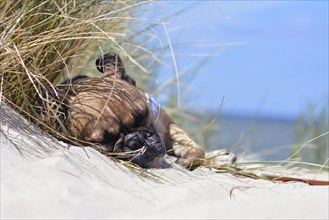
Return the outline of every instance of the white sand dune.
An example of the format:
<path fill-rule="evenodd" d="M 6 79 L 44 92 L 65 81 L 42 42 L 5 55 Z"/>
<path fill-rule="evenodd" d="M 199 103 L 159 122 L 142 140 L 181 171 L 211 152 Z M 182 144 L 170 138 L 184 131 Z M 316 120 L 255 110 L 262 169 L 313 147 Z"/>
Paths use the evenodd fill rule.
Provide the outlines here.
<path fill-rule="evenodd" d="M 85 219 L 126 218 L 201 218 L 226 219 L 231 218 L 242 219 L 246 218 L 259 219 L 286 219 L 290 218 L 299 219 L 328 219 L 329 191 L 329 186 L 312 186 L 302 183 L 274 183 L 269 181 L 238 177 L 228 174 L 220 174 L 208 168 L 199 168 L 193 171 L 188 171 L 176 165 L 168 169 L 155 169 L 147 171 L 148 176 L 144 177 L 115 162 L 90 148 L 82 148 L 70 146 L 54 139 L 28 123 L 21 117 L 2 103 L 0 110 L 1 178 L 1 219 L 20 218 L 36 219 L 41 218 L 62 219 L 75 218 Z M 328 173 L 315 175 L 317 179 L 329 179 Z"/>

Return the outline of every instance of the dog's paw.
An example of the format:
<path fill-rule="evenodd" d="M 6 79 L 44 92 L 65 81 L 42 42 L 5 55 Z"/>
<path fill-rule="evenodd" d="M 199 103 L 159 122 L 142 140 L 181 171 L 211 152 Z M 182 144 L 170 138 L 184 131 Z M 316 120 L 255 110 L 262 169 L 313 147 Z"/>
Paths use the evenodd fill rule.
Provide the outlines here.
<path fill-rule="evenodd" d="M 202 160 L 203 161 L 205 156 L 205 152 L 203 148 L 199 145 L 194 142 L 186 132 L 175 124 L 171 124 L 169 128 L 171 137 L 173 141 L 173 155 L 177 157 L 178 158 L 176 162 L 181 165 L 187 168 L 192 169 L 202 164 Z"/>
<path fill-rule="evenodd" d="M 205 159 L 203 163 L 204 166 L 217 167 L 221 166 L 226 165 L 234 164 L 236 162 L 237 158 L 235 154 L 226 149 L 220 149 L 222 150 L 218 150 L 206 153 Z"/>
<path fill-rule="evenodd" d="M 186 145 L 188 144 L 181 146 L 183 145 L 174 144 L 173 148 L 174 152 L 174 155 L 178 158 L 176 162 L 177 163 L 189 169 L 193 169 L 198 166 L 202 164 L 204 159 L 205 153 L 202 147 L 194 143 L 193 144 Z"/>

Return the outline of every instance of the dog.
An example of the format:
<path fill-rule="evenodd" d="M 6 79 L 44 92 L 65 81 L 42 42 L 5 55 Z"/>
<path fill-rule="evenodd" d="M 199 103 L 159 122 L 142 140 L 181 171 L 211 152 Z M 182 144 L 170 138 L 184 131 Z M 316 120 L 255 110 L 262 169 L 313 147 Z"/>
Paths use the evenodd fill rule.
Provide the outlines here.
<path fill-rule="evenodd" d="M 126 159 L 144 168 L 165 167 L 169 166 L 163 159 L 164 154 L 166 153 L 177 158 L 175 162 L 187 168 L 192 169 L 201 165 L 208 165 L 217 166 L 224 163 L 234 163 L 236 159 L 235 155 L 225 149 L 206 154 L 203 148 L 192 140 L 185 131 L 178 126 L 174 122 L 162 107 L 157 103 L 155 99 L 143 91 L 137 88 L 135 80 L 126 74 L 126 70 L 119 56 L 114 53 L 108 53 L 97 59 L 96 64 L 97 69 L 105 75 L 100 78 L 90 78 L 86 76 L 77 76 L 61 83 L 58 87 L 57 93 L 61 96 L 66 93 L 65 97 L 61 99 L 65 106 L 62 109 L 65 114 L 62 118 L 65 122 L 65 126 L 72 136 L 84 143 L 93 143 L 95 148 L 103 153 L 107 153 L 111 152 L 118 153 L 122 152 L 131 154 Z"/>
<path fill-rule="evenodd" d="M 165 144 L 167 154 L 177 158 L 176 162 L 187 168 L 192 169 L 201 165 L 214 166 L 218 166 L 226 163 L 231 164 L 236 162 L 237 158 L 234 154 L 225 149 L 215 151 L 206 153 L 202 147 L 194 142 L 184 130 L 179 127 L 167 113 L 157 102 L 153 97 L 145 93 L 148 99 L 148 102 L 152 110 L 155 117 L 155 128 Z M 102 73 L 110 77 L 119 78 L 128 82 L 134 86 L 136 86 L 135 80 L 127 74 L 123 62 L 118 54 L 111 52 L 96 59 L 96 68 Z"/>

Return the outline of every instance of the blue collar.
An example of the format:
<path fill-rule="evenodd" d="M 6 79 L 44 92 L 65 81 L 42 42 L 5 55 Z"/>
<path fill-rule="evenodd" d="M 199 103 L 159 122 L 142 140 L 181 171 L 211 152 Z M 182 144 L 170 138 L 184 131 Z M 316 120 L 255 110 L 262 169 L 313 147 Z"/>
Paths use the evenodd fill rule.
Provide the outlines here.
<path fill-rule="evenodd" d="M 153 97 L 149 94 L 145 93 L 147 98 L 147 100 L 153 112 L 154 116 L 154 122 L 158 121 L 157 120 L 160 109 L 160 104 L 156 101 L 154 97 Z"/>

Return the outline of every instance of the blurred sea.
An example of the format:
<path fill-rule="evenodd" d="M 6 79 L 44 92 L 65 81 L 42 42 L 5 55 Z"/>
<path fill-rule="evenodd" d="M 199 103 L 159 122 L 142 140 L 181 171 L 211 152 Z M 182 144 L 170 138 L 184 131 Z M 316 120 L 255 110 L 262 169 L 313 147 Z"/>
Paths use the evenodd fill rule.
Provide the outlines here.
<path fill-rule="evenodd" d="M 296 121 L 292 120 L 273 118 L 268 118 L 248 117 L 224 115 L 221 114 L 215 126 L 219 128 L 211 137 L 208 150 L 213 150 L 221 148 L 231 148 L 238 141 L 237 145 L 232 150 L 238 155 L 246 155 L 248 159 L 257 160 L 282 160 L 287 159 L 290 155 L 291 149 L 294 144 L 296 144 Z M 304 143 L 298 143 L 301 145 Z"/>

